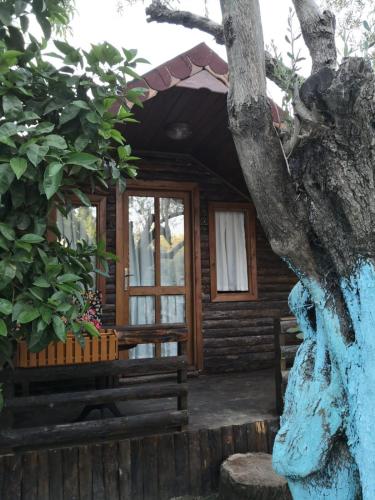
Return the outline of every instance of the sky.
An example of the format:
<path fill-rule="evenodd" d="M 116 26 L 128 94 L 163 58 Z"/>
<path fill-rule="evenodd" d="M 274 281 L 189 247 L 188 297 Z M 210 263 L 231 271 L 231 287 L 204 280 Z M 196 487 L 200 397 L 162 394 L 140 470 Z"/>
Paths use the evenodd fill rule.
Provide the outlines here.
<path fill-rule="evenodd" d="M 145 5 L 141 0 L 133 6 L 124 6 L 123 12 L 119 14 L 117 6 L 120 0 L 76 0 L 76 6 L 77 12 L 72 23 L 72 34 L 69 38 L 74 41 L 74 45 L 87 49 L 91 44 L 106 41 L 117 47 L 136 48 L 140 57 L 146 58 L 151 64 L 147 66 L 140 66 L 137 72 L 141 74 L 202 42 L 206 43 L 222 57 L 226 59 L 225 47 L 217 45 L 212 37 L 197 30 L 192 30 L 172 25 L 146 22 Z M 261 0 L 262 21 L 266 46 L 273 39 L 280 51 L 286 54 L 288 47 L 285 37 L 287 24 L 288 10 L 292 4 L 290 0 Z M 188 10 L 204 15 L 203 0 L 180 0 L 178 8 Z M 208 0 L 209 17 L 216 21 L 220 22 L 221 18 L 219 0 Z M 268 89 L 270 97 L 280 103 L 281 95 L 274 85 L 270 84 Z"/>

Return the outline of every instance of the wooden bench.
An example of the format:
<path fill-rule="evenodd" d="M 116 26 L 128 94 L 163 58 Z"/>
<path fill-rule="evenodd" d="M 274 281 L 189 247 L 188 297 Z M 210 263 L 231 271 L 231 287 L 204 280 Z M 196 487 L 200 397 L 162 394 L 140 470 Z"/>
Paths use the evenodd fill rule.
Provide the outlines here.
<path fill-rule="evenodd" d="M 11 450 L 52 445 L 70 444 L 78 442 L 125 437 L 150 431 L 158 431 L 173 428 L 182 428 L 188 424 L 187 403 L 187 376 L 188 362 L 185 353 L 187 338 L 187 332 L 170 329 L 163 338 L 178 343 L 178 355 L 154 359 L 129 359 L 73 365 L 32 368 L 6 368 L 0 371 L 0 381 L 3 385 L 5 402 L 3 410 L 0 414 L 0 450 Z M 39 412 L 45 407 L 58 409 L 65 407 L 83 407 L 95 408 L 104 405 L 113 405 L 121 401 L 177 397 L 177 411 L 165 411 L 132 416 L 121 416 L 84 422 L 75 422 L 45 426 L 14 428 L 14 414 L 22 411 Z M 102 388 L 59 393 L 53 392 L 46 394 L 16 396 L 15 389 L 17 384 L 21 385 L 27 382 L 46 382 L 51 383 L 55 381 L 114 378 L 120 376 L 142 376 L 157 373 L 173 373 L 177 375 L 175 383 L 162 384 L 158 383 L 149 383 L 139 386 L 119 387 L 102 384 Z M 146 337 L 133 329 L 128 332 L 121 332 L 121 343 L 127 346 L 146 342 Z"/>
<path fill-rule="evenodd" d="M 288 379 L 290 369 L 292 366 L 298 349 L 303 339 L 298 338 L 296 331 L 298 328 L 296 320 L 294 316 L 289 316 L 278 319 L 275 319 L 274 325 L 275 345 L 275 377 L 276 399 L 276 406 L 277 412 L 280 416 L 283 411 L 283 405 L 284 395 Z"/>

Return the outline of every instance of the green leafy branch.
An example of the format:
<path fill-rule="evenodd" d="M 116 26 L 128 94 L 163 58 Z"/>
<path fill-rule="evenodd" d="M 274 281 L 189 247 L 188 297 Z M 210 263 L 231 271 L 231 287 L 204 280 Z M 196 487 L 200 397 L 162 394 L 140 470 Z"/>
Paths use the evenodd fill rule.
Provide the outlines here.
<path fill-rule="evenodd" d="M 67 23 L 67 14 L 59 0 L 8 0 L 0 3 L 0 276 L 0 364 L 10 359 L 15 339 L 26 338 L 30 350 L 39 351 L 54 340 L 65 341 L 67 331 L 72 331 L 80 339 L 85 328 L 92 334 L 93 330 L 78 320 L 87 308 L 83 296 L 85 291 L 93 285 L 92 274 L 98 271 L 93 263 L 97 261 L 104 274 L 108 273 L 108 259 L 115 257 L 105 251 L 104 244 L 90 245 L 83 241 L 74 249 L 57 243 L 60 235 L 51 215 L 57 210 L 66 216 L 72 207 L 71 197 L 78 198 L 83 205 L 90 206 L 88 194 L 117 185 L 123 192 L 127 178 L 137 175 L 134 163 L 136 159 L 119 128 L 124 128 L 135 121 L 131 112 L 131 105 L 140 105 L 144 88 L 127 88 L 127 80 L 138 77 L 135 71 L 136 63 L 145 61 L 138 58 L 135 50 L 117 49 L 108 43 L 93 45 L 89 51 L 82 51 L 61 40 L 54 40 L 55 51 L 47 52 L 47 42 L 50 38 L 53 22 Z M 36 19 L 43 31 L 43 39 L 38 40 L 29 30 L 31 16 Z M 47 235 L 55 234 L 55 240 Z"/>

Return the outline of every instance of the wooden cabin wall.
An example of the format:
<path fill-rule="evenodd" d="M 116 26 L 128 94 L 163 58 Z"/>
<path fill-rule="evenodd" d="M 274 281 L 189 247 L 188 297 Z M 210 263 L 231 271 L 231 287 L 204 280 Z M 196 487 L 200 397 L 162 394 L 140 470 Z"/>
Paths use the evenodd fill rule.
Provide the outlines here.
<path fill-rule="evenodd" d="M 138 178 L 144 180 L 163 180 L 199 183 L 200 193 L 201 261 L 202 273 L 202 306 L 203 320 L 202 329 L 204 348 L 204 371 L 211 372 L 236 371 L 258 369 L 274 366 L 273 318 L 288 314 L 287 297 L 296 280 L 285 264 L 272 251 L 258 222 L 257 225 L 257 266 L 258 300 L 244 302 L 210 302 L 210 283 L 208 223 L 208 202 L 213 201 L 242 202 L 246 200 L 226 183 L 192 160 L 177 157 L 172 160 L 164 160 L 153 158 L 144 161 L 140 166 Z M 115 264 L 110 264 L 110 276 L 106 285 L 106 303 L 104 307 L 104 323 L 108 325 L 115 324 Z M 107 249 L 115 253 L 116 237 L 116 201 L 115 192 L 111 191 L 107 201 Z"/>

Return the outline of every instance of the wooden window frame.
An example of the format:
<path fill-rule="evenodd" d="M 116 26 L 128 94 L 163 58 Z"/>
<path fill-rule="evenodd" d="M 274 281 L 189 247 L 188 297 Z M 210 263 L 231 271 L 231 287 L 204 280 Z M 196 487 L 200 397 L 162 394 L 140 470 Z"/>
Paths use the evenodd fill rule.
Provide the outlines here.
<path fill-rule="evenodd" d="M 101 240 L 106 243 L 106 214 L 107 196 L 98 194 L 86 194 L 89 199 L 92 205 L 97 208 L 97 219 L 96 223 L 97 237 L 97 242 Z M 106 278 L 98 273 L 97 275 L 97 284 L 96 289 L 101 293 L 102 299 L 102 304 L 105 304 L 106 300 Z M 82 202 L 75 196 L 71 196 L 70 199 L 72 203 L 73 207 L 77 207 L 84 206 Z M 52 213 L 52 219 L 56 224 L 56 209 L 54 209 Z M 56 238 L 49 235 L 49 239 Z"/>
<path fill-rule="evenodd" d="M 209 229 L 209 244 L 210 266 L 211 302 L 229 302 L 252 301 L 258 299 L 257 284 L 256 244 L 256 215 L 254 207 L 250 203 L 210 202 L 208 207 Z M 245 216 L 245 231 L 248 275 L 249 291 L 227 292 L 221 292 L 217 290 L 216 234 L 215 215 L 217 211 L 222 211 L 243 212 Z"/>

